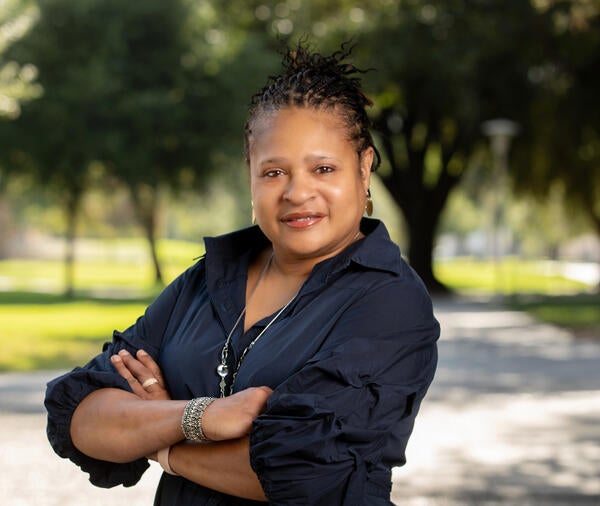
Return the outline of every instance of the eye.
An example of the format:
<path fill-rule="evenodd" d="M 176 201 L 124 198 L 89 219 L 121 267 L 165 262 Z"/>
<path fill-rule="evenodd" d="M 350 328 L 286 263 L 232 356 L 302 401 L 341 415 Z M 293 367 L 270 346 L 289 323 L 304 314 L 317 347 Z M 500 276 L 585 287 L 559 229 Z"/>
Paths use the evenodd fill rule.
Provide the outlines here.
<path fill-rule="evenodd" d="M 320 174 L 330 173 L 334 171 L 335 170 L 333 167 L 324 165 L 325 166 L 320 166 L 316 168 L 316 172 Z"/>
<path fill-rule="evenodd" d="M 268 169 L 263 172 L 263 177 L 272 178 L 285 174 L 284 173 L 281 169 Z"/>

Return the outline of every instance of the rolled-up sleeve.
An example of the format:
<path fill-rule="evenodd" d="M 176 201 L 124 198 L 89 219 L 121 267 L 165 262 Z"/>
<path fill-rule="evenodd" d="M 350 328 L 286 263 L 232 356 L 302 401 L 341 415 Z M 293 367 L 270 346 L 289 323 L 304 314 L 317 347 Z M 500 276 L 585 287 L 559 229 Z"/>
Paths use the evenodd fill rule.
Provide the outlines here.
<path fill-rule="evenodd" d="M 78 450 L 73 444 L 70 434 L 70 427 L 73 413 L 82 400 L 96 390 L 104 388 L 116 388 L 131 391 L 129 385 L 116 371 L 110 361 L 110 357 L 124 348 L 134 355 L 141 347 L 157 360 L 161 340 L 183 281 L 181 276 L 165 289 L 161 294 L 146 310 L 136 323 L 123 332 L 114 331 L 112 342 L 105 344 L 102 352 L 83 367 L 79 367 L 49 382 L 46 389 L 45 406 L 48 412 L 47 435 L 50 443 L 57 455 L 71 460 L 90 475 L 90 480 L 94 485 L 107 488 L 118 485 L 131 486 L 137 483 L 149 465 L 146 459 L 139 459 L 130 463 L 120 464 L 103 461 L 89 457 Z"/>
<path fill-rule="evenodd" d="M 70 426 L 72 417 L 76 408 L 85 397 L 94 391 L 103 388 L 119 388 L 125 390 L 130 390 L 126 381 L 113 372 L 93 370 L 87 367 L 79 368 L 52 381 L 48 385 L 45 402 L 48 413 L 47 436 L 54 450 L 59 456 L 69 459 L 90 475 L 90 481 L 95 485 L 101 487 L 112 487 L 118 485 L 131 486 L 137 483 L 148 466 L 146 459 L 139 459 L 135 462 L 124 464 L 118 464 L 102 461 L 89 457 L 81 452 L 73 445 L 70 435 Z M 104 362 L 103 358 L 99 355 L 93 362 Z"/>
<path fill-rule="evenodd" d="M 332 346 L 325 347 L 299 371 L 277 388 L 270 399 L 265 413 L 255 421 L 251 438 L 251 463 L 260 480 L 266 494 L 272 504 L 351 505 L 370 504 L 368 496 L 390 494 L 390 466 L 404 464 L 404 452 L 419 405 L 433 378 L 437 361 L 436 341 L 439 335 L 439 327 L 433 315 L 429 298 L 420 288 L 399 291 L 395 286 L 388 286 L 363 298 L 337 326 Z"/>

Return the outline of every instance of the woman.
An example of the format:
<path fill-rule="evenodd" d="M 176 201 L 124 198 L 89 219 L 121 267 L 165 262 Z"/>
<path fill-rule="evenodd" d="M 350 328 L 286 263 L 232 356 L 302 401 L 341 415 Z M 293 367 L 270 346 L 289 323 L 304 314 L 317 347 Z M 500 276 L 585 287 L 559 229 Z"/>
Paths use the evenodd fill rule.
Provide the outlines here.
<path fill-rule="evenodd" d="M 435 373 L 438 330 L 427 291 L 389 238 L 382 222 L 361 217 L 370 209 L 370 173 L 379 164 L 365 109 L 371 103 L 361 90 L 355 67 L 343 63 L 345 51 L 325 58 L 300 47 L 286 55 L 284 72 L 253 97 L 245 131 L 245 152 L 250 174 L 253 211 L 257 226 L 205 241 L 207 255 L 173 282 L 127 331 L 114 333 L 113 341 L 89 364 L 49 383 L 47 398 L 49 438 L 58 454 L 77 463 L 97 486 L 134 485 L 148 466 L 147 458 L 158 460 L 165 470 L 156 495 L 156 505 L 243 505 L 265 500 L 275 504 L 342 505 L 390 504 L 391 467 L 405 464 L 404 450 L 420 403 Z"/>

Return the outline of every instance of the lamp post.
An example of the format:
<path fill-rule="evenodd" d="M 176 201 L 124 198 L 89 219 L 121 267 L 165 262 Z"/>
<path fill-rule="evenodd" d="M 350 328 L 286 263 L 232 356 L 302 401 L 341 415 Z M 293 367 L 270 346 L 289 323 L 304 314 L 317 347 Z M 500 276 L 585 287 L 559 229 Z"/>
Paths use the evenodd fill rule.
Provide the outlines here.
<path fill-rule="evenodd" d="M 502 255 L 499 236 L 504 217 L 504 212 L 506 197 L 506 178 L 508 171 L 508 154 L 512 139 L 518 134 L 520 129 L 518 124 L 511 120 L 503 118 L 497 118 L 483 122 L 481 127 L 483 134 L 489 138 L 493 161 L 492 190 L 492 252 L 494 260 L 496 291 L 499 292 L 501 288 L 500 277 L 500 259 Z"/>

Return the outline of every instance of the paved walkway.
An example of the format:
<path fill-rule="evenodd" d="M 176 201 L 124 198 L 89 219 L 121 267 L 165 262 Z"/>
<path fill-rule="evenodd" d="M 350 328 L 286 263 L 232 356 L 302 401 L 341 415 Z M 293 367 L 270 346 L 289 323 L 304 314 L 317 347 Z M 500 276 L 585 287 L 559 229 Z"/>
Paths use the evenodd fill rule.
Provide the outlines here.
<path fill-rule="evenodd" d="M 507 311 L 495 306 L 464 301 L 436 301 L 436 312 L 443 328 L 438 373 L 419 415 L 408 449 L 408 465 L 394 471 L 393 501 L 399 505 L 420 506 L 487 506 L 504 505 L 535 506 L 600 505 L 600 342 L 577 340 L 558 328 L 537 323 L 522 313 Z M 57 373 L 40 372 L 33 374 L 0 374 L 0 504 L 8 506 L 73 506 L 77 505 L 150 506 L 160 471 L 154 464 L 135 488 L 96 489 L 87 482 L 86 476 L 69 463 L 56 457 L 47 444 L 44 432 L 45 419 L 41 402 L 45 382 Z"/>

